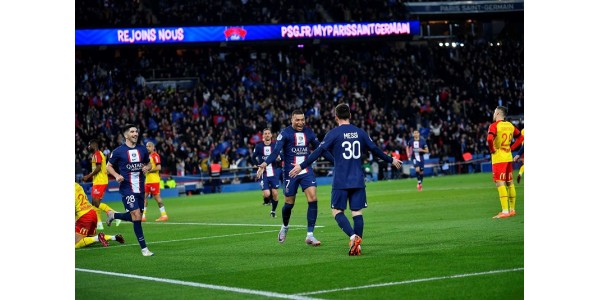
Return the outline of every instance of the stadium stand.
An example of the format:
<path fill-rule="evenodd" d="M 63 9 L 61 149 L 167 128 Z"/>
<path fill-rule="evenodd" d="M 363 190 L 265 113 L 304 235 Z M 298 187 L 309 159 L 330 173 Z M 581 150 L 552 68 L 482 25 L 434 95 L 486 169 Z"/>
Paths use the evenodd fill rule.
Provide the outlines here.
<path fill-rule="evenodd" d="M 321 139 L 334 124 L 331 112 L 337 103 L 346 102 L 351 105 L 354 123 L 366 130 L 382 148 L 403 153 L 410 132 L 416 127 L 428 141 L 431 152 L 425 175 L 435 175 L 480 172 L 488 158 L 485 139 L 493 108 L 500 104 L 507 106 L 519 128 L 523 127 L 524 99 L 524 52 L 521 11 L 521 20 L 512 13 L 501 30 L 486 30 L 491 21 L 479 24 L 481 31 L 465 30 L 456 39 L 464 42 L 460 47 L 444 47 L 440 39 L 426 38 L 411 42 L 382 39 L 319 42 L 298 47 L 297 43 L 279 42 L 218 45 L 142 45 L 103 47 L 76 47 L 75 132 L 75 157 L 85 172 L 90 170 L 86 141 L 93 137 L 99 139 L 101 149 L 109 151 L 121 143 L 118 127 L 127 123 L 139 123 L 141 130 L 140 142 L 153 141 L 163 161 L 163 174 L 177 175 L 177 161 L 183 162 L 186 176 L 198 176 L 200 184 L 206 176 L 210 158 L 216 156 L 229 168 L 223 168 L 224 182 L 252 182 L 249 158 L 263 128 L 269 126 L 275 133 L 289 124 L 289 113 L 298 107 L 306 111 L 307 123 Z M 298 23 L 307 22 L 399 20 L 411 17 L 400 1 L 349 1 L 344 4 L 334 1 L 180 1 L 92 2 L 77 0 L 76 29 L 143 26 Z M 473 154 L 473 160 L 465 162 L 463 156 L 465 152 Z M 327 164 L 323 163 L 319 174 L 327 175 Z M 464 24 L 466 16 L 460 16 L 456 24 Z M 403 177 L 413 176 L 414 170 L 402 173 Z M 503 18 L 484 14 L 483 19 Z M 354 9 L 357 5 L 370 8 L 363 10 Z M 432 22 L 430 17 L 423 26 Z M 193 192 L 204 188 L 200 185 Z"/>

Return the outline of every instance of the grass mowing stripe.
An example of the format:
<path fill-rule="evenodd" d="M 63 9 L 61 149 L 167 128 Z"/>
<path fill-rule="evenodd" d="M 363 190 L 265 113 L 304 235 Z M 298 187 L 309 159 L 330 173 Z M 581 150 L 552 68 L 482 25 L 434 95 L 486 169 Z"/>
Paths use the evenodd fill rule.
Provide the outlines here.
<path fill-rule="evenodd" d="M 75 268 L 137 275 L 314 298 L 376 300 L 401 298 L 406 300 L 435 299 L 493 300 L 522 299 L 524 294 L 524 271 L 520 271 L 474 276 L 473 273 L 524 267 L 524 221 L 528 218 L 523 195 L 524 185 L 515 185 L 517 192 L 517 216 L 499 220 L 490 218 L 500 209 L 498 193 L 488 173 L 426 179 L 423 191 L 417 191 L 415 181 L 399 180 L 366 184 L 369 206 L 364 218 L 365 225 L 364 256 L 348 257 L 348 240 L 331 214 L 329 207 L 331 186 L 320 186 L 318 192 L 320 205 L 317 225 L 325 225 L 314 232 L 324 245 L 309 248 L 304 241 L 306 201 L 297 201 L 290 223 L 289 241 L 281 245 L 276 238 L 281 218 L 271 218 L 256 191 L 180 197 L 165 200 L 170 221 L 143 227 L 151 250 L 157 254 L 151 259 L 141 256 L 131 225 L 105 227 L 105 234 L 124 233 L 127 244 L 113 243 L 107 249 L 96 243 L 85 248 L 106 251 L 75 252 Z M 101 291 L 110 290 L 112 294 L 128 294 L 131 300 L 158 299 L 196 299 L 260 300 L 270 298 L 263 295 L 247 294 L 76 271 L 75 276 L 75 294 L 77 299 L 111 299 Z M 151 219 L 160 215 L 155 205 L 147 211 Z M 369 288 L 323 292 L 327 290 L 375 285 Z M 223 224 L 254 224 L 249 227 Z M 452 275 L 459 276 L 452 279 L 437 279 Z M 119 248 L 129 244 L 133 249 Z M 302 294 L 317 291 L 321 294 Z M 393 285 L 376 287 L 385 283 Z"/>
<path fill-rule="evenodd" d="M 147 242 L 148 245 L 158 244 L 165 243 L 170 243 L 186 241 L 199 240 L 209 239 L 216 238 L 224 238 L 236 236 L 248 235 L 266 233 L 270 233 L 279 232 L 279 230 L 267 230 L 269 231 L 264 231 L 244 233 L 224 235 L 214 236 L 202 237 L 182 239 L 175 240 L 157 241 Z M 85 248 L 81 248 L 75 250 L 77 251 L 85 251 L 94 250 L 109 249 L 106 247 L 89 247 Z M 139 246 L 139 244 L 136 243 L 132 244 L 122 245 L 119 247 L 135 246 Z M 299 229 L 301 228 L 291 228 L 291 230 Z"/>
<path fill-rule="evenodd" d="M 172 284 L 179 285 L 225 291 L 246 294 L 259 295 L 269 297 L 287 299 L 297 299 L 301 300 L 306 299 L 319 299 L 317 298 L 312 298 L 299 295 L 292 295 L 256 290 L 214 285 L 176 280 L 143 276 L 131 274 L 127 274 L 94 270 L 78 268 L 75 268 L 76 271 L 93 273 L 107 275 L 138 279 Z"/>
<path fill-rule="evenodd" d="M 192 225 L 215 226 L 231 226 L 254 227 L 281 227 L 281 224 L 238 224 L 216 223 L 207 223 L 185 222 L 180 223 L 172 222 L 144 222 L 144 226 L 145 224 L 178 225 Z M 306 225 L 288 225 L 288 227 L 297 227 L 306 228 Z M 315 226 L 315 228 L 322 228 L 325 226 Z"/>
<path fill-rule="evenodd" d="M 478 276 L 493 274 L 510 272 L 523 271 L 525 268 L 513 268 L 515 269 L 495 270 L 491 271 L 474 273 L 453 275 L 447 276 L 427 278 L 410 280 L 405 281 L 376 284 L 367 285 L 363 286 L 342 288 L 310 292 L 300 293 L 295 294 L 297 295 L 309 295 L 329 293 L 334 292 L 354 290 L 361 289 L 365 289 L 377 287 L 392 286 L 399 285 L 432 281 L 448 279 Z"/>
<path fill-rule="evenodd" d="M 263 231 L 244 233 L 224 235 L 193 238 L 175 240 L 157 241 L 147 242 L 148 245 L 156 244 L 169 243 L 179 242 L 186 241 L 200 240 L 216 238 L 226 238 L 236 236 L 250 235 L 254 234 L 269 233 L 279 232 L 279 230 L 270 230 L 266 231 Z M 85 251 L 94 250 L 109 249 L 106 247 L 91 247 L 87 248 L 83 248 L 75 249 L 75 251 Z M 139 246 L 139 244 L 129 244 L 125 245 L 121 245 L 120 247 L 135 246 Z M 302 229 L 303 228 L 290 228 L 290 230 Z"/>

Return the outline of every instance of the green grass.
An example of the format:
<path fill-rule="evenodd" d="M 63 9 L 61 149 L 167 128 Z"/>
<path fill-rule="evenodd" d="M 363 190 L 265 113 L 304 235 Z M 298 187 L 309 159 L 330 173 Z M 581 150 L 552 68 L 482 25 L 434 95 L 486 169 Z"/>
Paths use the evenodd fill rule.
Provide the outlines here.
<path fill-rule="evenodd" d="M 306 227 L 306 199 L 300 192 L 293 210 L 287 241 L 283 244 L 277 243 L 277 234 L 281 222 L 280 213 L 283 201 L 281 197 L 276 220 L 269 216 L 269 207 L 263 205 L 260 191 L 193 196 L 163 199 L 170 219 L 167 223 L 145 222 L 143 226 L 148 248 L 156 254 L 152 257 L 142 257 L 130 223 L 124 222 L 118 227 L 105 227 L 105 234 L 123 233 L 126 242 L 123 246 L 113 241 L 105 248 L 98 244 L 75 251 L 75 294 L 77 299 L 113 299 L 120 296 L 129 299 L 221 299 L 310 298 L 333 299 L 520 299 L 524 298 L 524 216 L 523 183 L 517 186 L 517 216 L 506 219 L 491 219 L 500 209 L 498 195 L 489 173 L 425 178 L 423 192 L 417 192 L 415 179 L 367 183 L 368 208 L 364 210 L 365 228 L 361 256 L 348 257 L 348 238 L 341 230 L 331 215 L 329 207 L 330 186 L 318 186 L 319 212 L 315 235 L 323 244 L 319 247 L 307 246 L 304 242 Z M 156 204 L 150 199 L 147 217 L 150 221 L 160 216 Z M 122 203 L 110 202 L 114 209 L 122 210 Z"/>

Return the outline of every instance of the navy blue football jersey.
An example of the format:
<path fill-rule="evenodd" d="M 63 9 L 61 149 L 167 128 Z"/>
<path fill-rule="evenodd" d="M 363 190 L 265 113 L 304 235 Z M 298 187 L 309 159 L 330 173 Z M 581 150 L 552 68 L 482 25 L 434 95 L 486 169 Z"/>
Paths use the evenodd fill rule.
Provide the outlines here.
<path fill-rule="evenodd" d="M 394 160 L 378 148 L 365 131 L 352 124 L 345 124 L 336 127 L 328 132 L 323 141 L 315 151 L 304 161 L 299 165 L 303 168 L 313 162 L 325 151 L 329 151 L 333 155 L 335 168 L 332 189 L 345 189 L 365 187 L 364 174 L 362 167 L 362 154 L 369 150 L 376 156 L 390 163 Z"/>

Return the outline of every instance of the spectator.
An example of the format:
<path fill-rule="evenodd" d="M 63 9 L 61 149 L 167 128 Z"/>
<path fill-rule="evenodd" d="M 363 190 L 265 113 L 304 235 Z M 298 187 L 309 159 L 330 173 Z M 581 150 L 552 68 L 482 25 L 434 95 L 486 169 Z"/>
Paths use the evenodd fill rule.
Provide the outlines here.
<path fill-rule="evenodd" d="M 176 188 L 177 184 L 175 180 L 174 180 L 172 176 L 169 176 L 165 183 L 166 188 Z"/>

